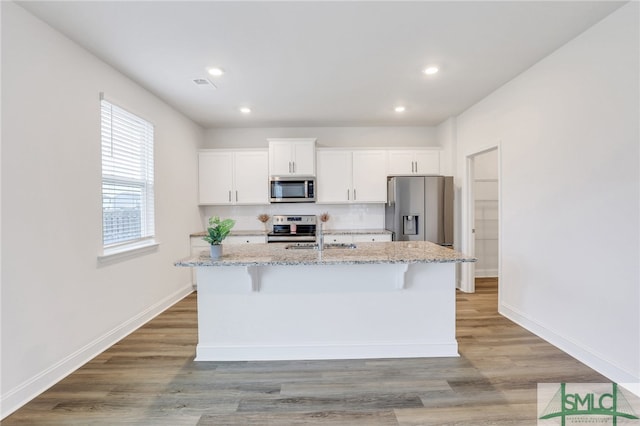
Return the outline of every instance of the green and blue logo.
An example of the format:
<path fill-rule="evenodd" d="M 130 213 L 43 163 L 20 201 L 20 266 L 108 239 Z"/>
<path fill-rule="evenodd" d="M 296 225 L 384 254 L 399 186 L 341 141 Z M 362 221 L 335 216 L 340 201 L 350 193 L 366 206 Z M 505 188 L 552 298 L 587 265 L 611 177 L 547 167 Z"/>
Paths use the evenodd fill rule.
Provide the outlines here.
<path fill-rule="evenodd" d="M 562 426 L 571 425 L 611 424 L 640 425 L 640 419 L 637 414 L 639 407 L 638 398 L 631 394 L 627 394 L 614 383 L 575 383 L 571 384 L 563 383 L 559 384 L 538 384 L 538 425 L 558 424 Z M 545 406 L 544 401 L 548 401 Z"/>

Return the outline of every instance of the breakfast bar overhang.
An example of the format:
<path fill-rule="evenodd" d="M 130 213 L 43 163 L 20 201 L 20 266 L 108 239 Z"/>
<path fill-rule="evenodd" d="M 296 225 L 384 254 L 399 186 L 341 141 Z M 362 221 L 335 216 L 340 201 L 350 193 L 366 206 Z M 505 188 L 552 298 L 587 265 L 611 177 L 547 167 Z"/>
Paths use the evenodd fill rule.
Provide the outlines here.
<path fill-rule="evenodd" d="M 212 260 L 207 253 L 177 262 L 177 266 L 196 267 L 198 287 L 198 340 L 196 361 L 226 361 L 430 357 L 458 356 L 455 334 L 455 263 L 475 260 L 453 250 L 423 241 L 409 242 L 359 243 L 357 248 L 311 249 L 288 249 L 282 244 L 225 245 L 222 259 Z"/>

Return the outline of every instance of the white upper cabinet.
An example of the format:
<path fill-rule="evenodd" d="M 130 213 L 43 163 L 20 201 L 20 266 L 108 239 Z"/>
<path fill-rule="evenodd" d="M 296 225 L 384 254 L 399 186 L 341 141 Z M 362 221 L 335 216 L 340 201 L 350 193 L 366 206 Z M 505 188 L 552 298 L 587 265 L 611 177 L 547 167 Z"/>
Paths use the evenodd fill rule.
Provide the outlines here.
<path fill-rule="evenodd" d="M 241 204 L 268 204 L 268 154 L 266 150 L 229 151 L 225 150 L 208 150 L 199 152 L 199 201 L 200 205 Z"/>
<path fill-rule="evenodd" d="M 317 153 L 318 170 L 317 183 L 317 202 L 322 203 L 386 203 L 386 152 L 382 150 L 363 150 L 359 151 L 339 150 L 322 150 Z"/>
<path fill-rule="evenodd" d="M 233 153 L 229 152 L 210 152 L 201 152 L 198 154 L 199 200 L 199 204 L 231 204 L 232 200 L 233 176 Z"/>
<path fill-rule="evenodd" d="M 440 174 L 440 150 L 414 149 L 416 150 L 408 149 L 404 150 L 388 150 L 388 171 L 389 175 L 427 175 Z"/>
<path fill-rule="evenodd" d="M 261 151 L 244 151 L 234 153 L 234 178 L 235 204 L 269 204 L 269 198 L 268 153 L 265 149 Z"/>
<path fill-rule="evenodd" d="M 373 150 L 369 151 L 353 151 L 353 182 L 354 202 L 367 203 L 371 203 L 376 202 L 385 203 L 387 199 L 386 193 L 387 189 L 387 175 L 386 152 L 382 150 Z"/>
<path fill-rule="evenodd" d="M 317 175 L 316 190 L 317 202 L 322 203 L 347 203 L 351 201 L 352 179 L 352 152 L 343 150 L 319 150 L 317 153 Z"/>
<path fill-rule="evenodd" d="M 315 138 L 286 138 L 284 139 L 268 139 L 269 145 L 269 174 L 272 176 L 315 176 L 316 172 L 316 165 Z"/>

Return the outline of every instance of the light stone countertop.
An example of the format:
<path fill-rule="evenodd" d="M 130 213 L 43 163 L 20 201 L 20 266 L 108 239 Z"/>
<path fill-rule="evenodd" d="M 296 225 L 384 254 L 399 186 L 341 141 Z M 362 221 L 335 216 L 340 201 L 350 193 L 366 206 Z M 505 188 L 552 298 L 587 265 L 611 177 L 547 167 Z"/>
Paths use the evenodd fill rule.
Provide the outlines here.
<path fill-rule="evenodd" d="M 263 230 L 241 230 L 239 231 L 233 231 L 228 235 L 231 236 L 266 236 L 267 232 Z M 199 231 L 201 232 L 197 232 L 190 234 L 190 237 L 202 237 L 208 235 L 206 231 Z"/>
<path fill-rule="evenodd" d="M 328 229 L 323 231 L 325 235 L 361 235 L 366 234 L 387 235 L 391 235 L 392 233 L 391 231 L 384 229 L 346 229 L 342 230 L 338 229 Z"/>
<path fill-rule="evenodd" d="M 392 232 L 385 229 L 342 229 L 344 230 L 336 229 L 329 229 L 324 231 L 324 235 L 360 235 L 365 234 L 388 235 L 392 233 Z M 233 236 L 266 236 L 268 232 L 259 230 L 240 230 L 238 231 L 233 231 L 228 235 Z M 207 235 L 206 231 L 201 231 L 190 234 L 190 237 L 202 237 Z"/>
<path fill-rule="evenodd" d="M 192 267 L 207 266 L 266 266 L 289 265 L 327 265 L 350 264 L 398 264 L 421 263 L 447 263 L 474 262 L 476 259 L 451 249 L 437 245 L 430 242 L 418 241 L 416 242 L 369 242 L 357 243 L 355 249 L 343 248 L 324 249 L 322 252 L 314 249 L 286 249 L 287 244 L 281 243 L 273 243 L 233 245 L 224 245 L 222 258 L 218 260 L 211 260 L 208 250 L 203 250 L 198 255 L 175 262 L 176 266 Z"/>

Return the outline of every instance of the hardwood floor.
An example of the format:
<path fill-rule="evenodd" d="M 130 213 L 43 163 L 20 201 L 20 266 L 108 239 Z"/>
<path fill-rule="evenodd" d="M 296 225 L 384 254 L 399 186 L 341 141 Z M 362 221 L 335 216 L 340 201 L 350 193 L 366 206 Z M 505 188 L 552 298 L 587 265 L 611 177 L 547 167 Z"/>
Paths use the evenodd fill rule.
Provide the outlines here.
<path fill-rule="evenodd" d="M 258 362 L 193 362 L 197 339 L 196 294 L 191 295 L 84 366 L 3 421 L 3 425 L 301 425 L 536 425 L 536 387 L 538 382 L 609 382 L 605 378 L 564 353 L 497 314 L 497 281 L 490 279 L 478 279 L 475 294 L 457 293 L 457 330 L 460 358 L 450 358 Z"/>

